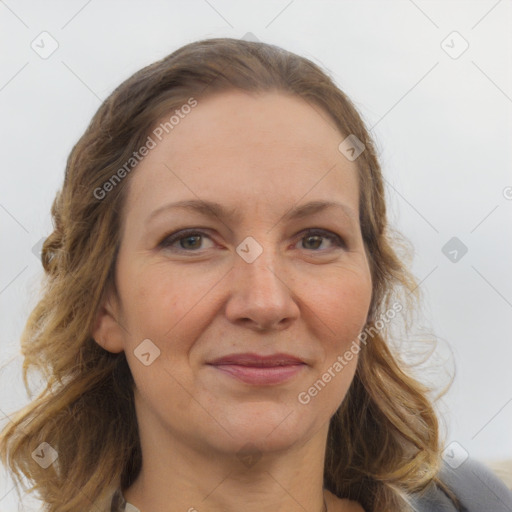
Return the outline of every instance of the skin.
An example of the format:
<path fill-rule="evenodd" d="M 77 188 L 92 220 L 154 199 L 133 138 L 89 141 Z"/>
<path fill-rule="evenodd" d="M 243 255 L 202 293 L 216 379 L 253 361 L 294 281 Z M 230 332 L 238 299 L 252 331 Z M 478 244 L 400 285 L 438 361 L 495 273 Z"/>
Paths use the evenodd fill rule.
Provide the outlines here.
<path fill-rule="evenodd" d="M 365 326 L 373 288 L 359 223 L 357 164 L 346 159 L 337 149 L 343 137 L 326 114 L 301 99 L 275 92 L 256 95 L 232 91 L 205 98 L 148 154 L 130 177 L 127 200 L 122 215 L 122 240 L 116 268 L 117 295 L 110 293 L 98 313 L 93 338 L 114 354 L 124 350 L 136 384 L 135 402 L 143 455 L 142 473 L 124 494 L 127 500 L 143 512 L 243 510 L 247 512 L 322 511 L 324 493 L 330 511 L 363 511 L 359 504 L 323 492 L 323 467 L 329 420 L 339 407 L 354 377 L 357 355 L 307 404 L 299 403 L 298 394 L 308 390 L 351 345 Z M 205 363 L 215 358 L 241 352 L 292 354 L 306 362 L 301 371 L 286 382 L 269 386 L 248 385 Z M 239 216 L 222 219 L 180 209 L 167 209 L 147 220 L 154 210 L 176 201 L 199 198 L 219 203 Z M 314 200 L 342 202 L 352 213 L 352 218 L 338 207 L 290 221 L 283 216 L 292 208 Z M 254 238 L 264 251 L 250 264 L 235 251 L 248 235 Z M 146 367 L 133 352 L 147 338 L 160 349 L 160 355 Z M 202 229 L 204 236 L 158 245 L 170 234 L 188 228 Z M 345 240 L 346 248 L 324 237 L 332 232 Z M 251 463 L 239 456 L 243 447 L 255 456 Z M 304 231 L 315 228 L 328 231 L 318 237 Z"/>

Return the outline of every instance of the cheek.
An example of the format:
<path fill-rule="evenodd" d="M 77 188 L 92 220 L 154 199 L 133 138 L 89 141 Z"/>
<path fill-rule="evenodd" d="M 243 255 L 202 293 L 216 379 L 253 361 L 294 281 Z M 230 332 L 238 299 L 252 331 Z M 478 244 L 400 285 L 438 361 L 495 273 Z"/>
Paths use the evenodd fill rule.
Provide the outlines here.
<path fill-rule="evenodd" d="M 324 326 L 324 338 L 330 341 L 329 345 L 334 345 L 341 349 L 353 341 L 364 327 L 367 317 L 371 300 L 372 290 L 370 275 L 364 268 L 358 269 L 343 268 L 335 270 L 314 286 L 308 286 L 307 300 L 312 310 L 318 318 L 317 325 Z"/>
<path fill-rule="evenodd" d="M 197 265 L 191 265 L 172 268 L 168 262 L 160 262 L 126 270 L 130 278 L 124 292 L 124 319 L 128 336 L 126 345 L 133 363 L 137 368 L 140 364 L 135 358 L 134 352 L 143 340 L 149 339 L 160 349 L 156 367 L 160 367 L 185 382 L 190 382 L 190 376 L 187 369 L 190 364 L 190 353 L 196 341 L 208 326 L 217 310 L 216 288 L 226 271 L 216 272 L 211 269 L 201 272 Z M 164 373 L 162 379 L 168 378 Z"/>
<path fill-rule="evenodd" d="M 337 270 L 330 278 L 325 280 L 323 286 L 315 286 L 307 296 L 313 312 L 317 319 L 315 324 L 319 330 L 315 335 L 322 345 L 323 353 L 323 360 L 318 366 L 316 376 L 297 398 L 301 404 L 312 404 L 320 416 L 332 416 L 340 406 L 353 380 L 360 352 L 360 344 L 358 338 L 365 325 L 371 300 L 372 288 L 369 273 L 364 270 L 349 271 L 345 268 Z"/>
<path fill-rule="evenodd" d="M 172 397 L 172 410 L 185 410 L 190 404 L 190 396 L 183 388 L 192 391 L 195 387 L 188 368 L 188 354 L 193 343 L 204 327 L 200 315 L 202 299 L 213 286 L 205 276 L 186 270 L 171 270 L 169 263 L 119 267 L 124 273 L 126 285 L 122 291 L 124 320 L 127 334 L 126 343 L 127 359 L 136 383 L 136 387 L 144 403 L 152 404 L 150 408 L 160 414 L 163 406 L 162 397 Z M 157 347 L 158 351 L 145 341 L 150 353 L 150 364 L 146 365 L 139 358 L 143 340 L 149 340 Z"/>
<path fill-rule="evenodd" d="M 183 326 L 181 322 L 194 308 L 212 286 L 206 276 L 199 276 L 186 270 L 171 270 L 168 265 L 155 264 L 129 269 L 126 275 L 130 276 L 129 283 L 124 292 L 125 302 L 125 313 L 126 319 L 138 336 L 162 338 L 171 331 Z"/>

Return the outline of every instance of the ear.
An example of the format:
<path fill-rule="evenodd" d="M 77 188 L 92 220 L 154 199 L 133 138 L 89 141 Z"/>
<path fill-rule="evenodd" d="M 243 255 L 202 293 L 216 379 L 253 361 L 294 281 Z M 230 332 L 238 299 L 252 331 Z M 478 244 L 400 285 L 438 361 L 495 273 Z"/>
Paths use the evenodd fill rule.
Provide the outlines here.
<path fill-rule="evenodd" d="M 125 343 L 124 338 L 124 330 L 118 321 L 120 312 L 120 308 L 117 299 L 112 293 L 108 293 L 97 311 L 92 335 L 97 344 L 106 350 L 113 353 L 123 352 Z"/>

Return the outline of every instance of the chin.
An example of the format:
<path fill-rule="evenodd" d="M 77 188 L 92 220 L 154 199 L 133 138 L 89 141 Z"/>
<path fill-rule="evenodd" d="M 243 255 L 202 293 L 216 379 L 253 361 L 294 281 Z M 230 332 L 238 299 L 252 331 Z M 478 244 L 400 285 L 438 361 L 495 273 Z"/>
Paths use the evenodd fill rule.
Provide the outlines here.
<path fill-rule="evenodd" d="M 227 432 L 225 436 L 222 449 L 233 451 L 234 446 L 236 452 L 244 447 L 249 450 L 254 450 L 262 452 L 268 452 L 288 449 L 296 443 L 305 442 L 309 432 L 317 431 L 318 427 L 314 428 L 313 419 L 309 422 L 304 418 L 304 414 L 299 415 L 300 410 L 280 404 L 269 404 L 250 402 L 236 407 L 231 411 L 227 411 L 220 417 L 224 418 L 221 423 Z M 215 441 L 220 442 L 219 437 Z"/>

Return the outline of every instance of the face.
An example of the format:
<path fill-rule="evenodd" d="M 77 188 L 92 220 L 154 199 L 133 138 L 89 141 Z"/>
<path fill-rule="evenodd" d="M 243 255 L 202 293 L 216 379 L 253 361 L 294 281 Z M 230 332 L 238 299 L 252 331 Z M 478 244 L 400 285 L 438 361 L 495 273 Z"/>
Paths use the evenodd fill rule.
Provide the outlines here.
<path fill-rule="evenodd" d="M 205 450 L 236 452 L 249 442 L 261 451 L 281 449 L 305 442 L 326 425 L 341 403 L 354 376 L 357 360 L 356 340 L 366 321 L 373 288 L 359 224 L 358 179 L 355 163 L 347 160 L 337 149 L 343 137 L 324 113 L 298 98 L 272 92 L 256 96 L 238 92 L 227 92 L 199 101 L 197 106 L 156 145 L 133 172 L 122 216 L 122 239 L 116 267 L 117 296 L 111 296 L 98 318 L 95 339 L 111 352 L 125 351 L 134 379 L 137 416 L 141 428 Z M 200 208 L 198 200 L 218 205 Z M 352 358 L 343 357 L 350 350 Z"/>

